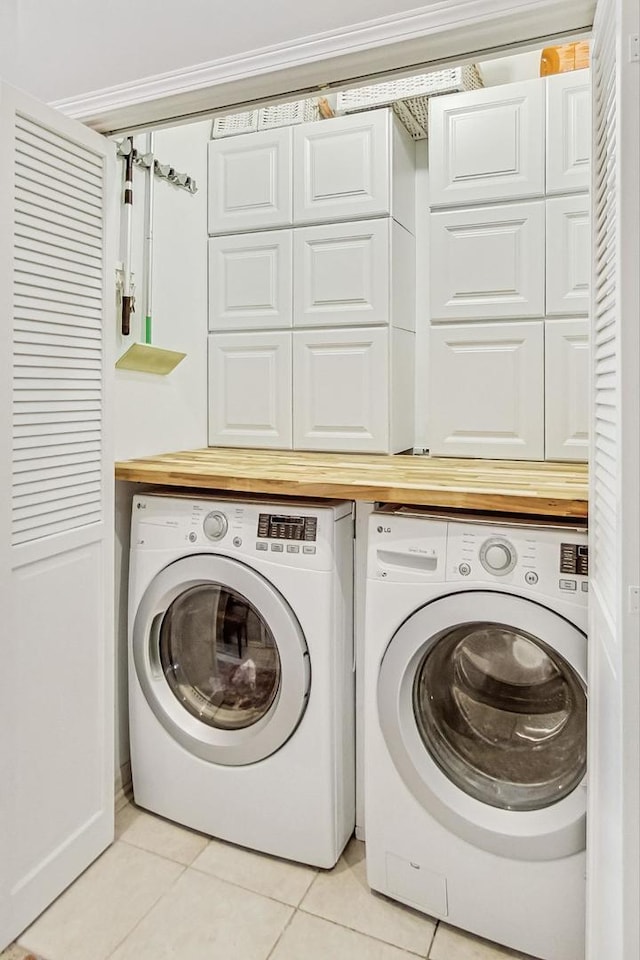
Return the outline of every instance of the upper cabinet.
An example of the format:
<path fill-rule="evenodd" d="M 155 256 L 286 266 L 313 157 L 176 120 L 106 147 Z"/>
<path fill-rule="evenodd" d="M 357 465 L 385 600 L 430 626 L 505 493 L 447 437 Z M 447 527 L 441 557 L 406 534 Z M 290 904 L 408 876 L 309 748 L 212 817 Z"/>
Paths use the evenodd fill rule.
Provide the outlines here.
<path fill-rule="evenodd" d="M 550 76 L 547 81 L 547 139 L 546 194 L 561 194 L 590 190 L 591 118 L 591 90 L 589 69 Z"/>
<path fill-rule="evenodd" d="M 545 89 L 542 80 L 533 80 L 430 99 L 429 118 L 431 196 L 431 206 L 465 205 L 490 201 L 543 196 L 545 188 Z"/>
<path fill-rule="evenodd" d="M 271 228 L 391 216 L 411 233 L 415 232 L 415 145 L 404 128 L 388 108 L 369 112 L 211 141 L 209 145 L 209 235 L 243 233 Z"/>
<path fill-rule="evenodd" d="M 391 215 L 408 229 L 414 232 L 414 144 L 390 110 L 378 110 L 333 119 L 323 123 L 307 123 L 294 128 L 294 222 L 303 224 Z"/>
<path fill-rule="evenodd" d="M 464 319 L 478 319 L 543 317 L 544 313 L 545 209 L 544 200 L 514 204 L 500 204 L 432 213 L 430 220 L 431 280 L 430 287 L 431 317 L 433 321 L 456 321 Z"/>
<path fill-rule="evenodd" d="M 208 233 L 213 234 L 239 232 L 290 225 L 292 220 L 291 164 L 292 128 L 281 128 L 248 135 L 210 141 L 208 159 Z"/>

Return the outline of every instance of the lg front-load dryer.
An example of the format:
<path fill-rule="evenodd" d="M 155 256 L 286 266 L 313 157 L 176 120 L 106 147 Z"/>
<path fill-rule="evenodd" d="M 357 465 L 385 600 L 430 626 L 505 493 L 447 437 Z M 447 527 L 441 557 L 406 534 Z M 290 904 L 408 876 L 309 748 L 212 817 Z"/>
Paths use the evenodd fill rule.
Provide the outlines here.
<path fill-rule="evenodd" d="M 353 521 L 350 503 L 210 499 L 197 496 L 136 495 L 133 499 L 130 574 L 130 733 L 134 799 L 140 806 L 207 834 L 274 855 L 323 867 L 333 867 L 354 827 L 354 688 L 352 622 L 352 567 Z"/>
<path fill-rule="evenodd" d="M 373 888 L 455 926 L 545 960 L 582 960 L 584 955 L 587 692 L 587 540 L 585 528 L 486 522 L 461 522 L 402 510 L 373 513 L 370 519 L 365 626 L 365 803 L 368 879 Z"/>

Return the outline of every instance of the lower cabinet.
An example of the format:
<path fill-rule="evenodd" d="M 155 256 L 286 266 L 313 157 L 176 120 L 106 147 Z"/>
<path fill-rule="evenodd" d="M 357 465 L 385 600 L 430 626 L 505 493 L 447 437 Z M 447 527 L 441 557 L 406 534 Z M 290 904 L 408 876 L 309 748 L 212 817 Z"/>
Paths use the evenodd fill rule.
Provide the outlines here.
<path fill-rule="evenodd" d="M 414 441 L 414 388 L 413 369 L 414 335 L 408 331 L 385 327 L 295 332 L 293 336 L 293 382 L 294 448 L 312 450 L 393 453 L 412 448 Z"/>
<path fill-rule="evenodd" d="M 544 460 L 544 321 L 513 322 L 498 321 L 493 323 L 450 324 L 432 327 L 430 332 L 429 443 L 431 455 L 504 459 Z"/>
<path fill-rule="evenodd" d="M 393 453 L 412 448 L 414 441 L 414 335 L 407 330 L 385 327 L 361 327 L 350 329 L 209 334 L 209 445 L 248 446 L 308 450 Z"/>
<path fill-rule="evenodd" d="M 219 334 L 210 334 L 208 340 L 209 391 L 208 445 L 290 448 L 292 443 L 291 374 L 291 332 L 278 331 Z"/>
<path fill-rule="evenodd" d="M 588 459 L 589 437 L 589 320 L 585 318 L 561 320 L 547 320 L 545 326 L 545 454 L 547 460 L 560 460 L 583 461 Z"/>

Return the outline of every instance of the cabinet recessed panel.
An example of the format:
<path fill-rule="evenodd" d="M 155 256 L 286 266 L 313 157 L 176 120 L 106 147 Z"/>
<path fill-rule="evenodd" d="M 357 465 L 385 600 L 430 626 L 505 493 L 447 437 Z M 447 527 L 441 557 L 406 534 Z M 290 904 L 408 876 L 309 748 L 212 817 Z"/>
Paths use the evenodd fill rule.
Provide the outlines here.
<path fill-rule="evenodd" d="M 542 80 L 532 80 L 447 96 L 431 98 L 429 109 L 429 143 L 431 187 L 431 204 L 435 206 L 464 204 L 513 198 L 539 196 L 544 193 L 544 86 Z"/>
<path fill-rule="evenodd" d="M 470 324 L 432 328 L 430 335 L 431 372 L 429 398 L 429 445 L 432 454 L 507 459 L 544 459 L 543 321 L 514 323 Z"/>
<path fill-rule="evenodd" d="M 544 313 L 544 201 L 526 203 L 491 206 L 432 213 L 430 217 L 431 235 L 430 239 L 431 261 L 430 278 L 432 320 L 489 319 L 503 317 L 541 317 Z"/>
<path fill-rule="evenodd" d="M 388 443 L 389 345 L 387 328 L 324 331 L 298 331 L 294 333 L 294 445 L 295 449 L 387 452 Z"/>
<path fill-rule="evenodd" d="M 290 327 L 292 318 L 292 247 L 291 230 L 282 230 L 209 239 L 209 329 L 214 330 L 231 330 Z"/>
<path fill-rule="evenodd" d="M 557 194 L 588 190 L 590 186 L 591 130 L 591 93 L 590 70 L 580 70 L 547 77 L 547 158 L 546 193 Z"/>
<path fill-rule="evenodd" d="M 545 457 L 551 460 L 586 460 L 588 456 L 589 434 L 589 323 L 587 319 L 547 321 L 545 332 Z"/>
<path fill-rule="evenodd" d="M 252 446 L 291 448 L 291 334 L 284 332 L 270 333 L 213 334 L 209 336 L 209 445 Z"/>
<path fill-rule="evenodd" d="M 208 169 L 208 228 L 210 235 L 289 225 L 292 220 L 291 129 L 285 128 L 210 141 L 209 146 Z"/>
<path fill-rule="evenodd" d="M 377 111 L 371 114 L 362 114 L 335 118 L 329 123 L 308 123 L 294 128 L 294 214 L 296 223 L 308 223 L 331 220 L 344 220 L 384 214 L 390 212 L 389 149 L 390 118 L 387 111 Z"/>
<path fill-rule="evenodd" d="M 322 326 L 361 323 L 370 324 L 387 323 L 389 319 L 389 219 L 296 229 L 294 236 L 294 326 Z"/>
<path fill-rule="evenodd" d="M 546 312 L 550 315 L 565 315 L 588 314 L 590 298 L 591 250 L 590 197 L 586 194 L 553 198 L 546 201 L 547 225 L 546 264 Z"/>

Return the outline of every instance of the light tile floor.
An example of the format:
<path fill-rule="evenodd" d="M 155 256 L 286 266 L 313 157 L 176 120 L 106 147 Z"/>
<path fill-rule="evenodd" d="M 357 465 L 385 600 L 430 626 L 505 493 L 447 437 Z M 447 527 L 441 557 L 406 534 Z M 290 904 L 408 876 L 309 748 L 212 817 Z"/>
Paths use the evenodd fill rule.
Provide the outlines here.
<path fill-rule="evenodd" d="M 116 817 L 116 842 L 7 950 L 0 954 L 0 960 L 213 960 L 413 960 L 417 957 L 435 960 L 527 960 L 521 955 L 460 932 L 368 890 L 365 877 L 364 844 L 353 839 L 333 871 L 321 871 L 258 854 L 198 834 L 128 805 Z"/>

